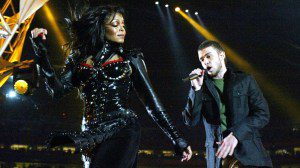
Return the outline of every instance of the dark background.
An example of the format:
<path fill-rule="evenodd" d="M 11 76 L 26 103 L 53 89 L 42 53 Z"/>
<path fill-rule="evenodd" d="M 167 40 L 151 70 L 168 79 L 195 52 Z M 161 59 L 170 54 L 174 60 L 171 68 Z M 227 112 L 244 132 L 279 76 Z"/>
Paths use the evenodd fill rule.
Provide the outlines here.
<path fill-rule="evenodd" d="M 171 117 L 195 150 L 204 149 L 204 130 L 198 127 L 191 129 L 185 127 L 182 121 L 181 112 L 185 104 L 190 83 L 184 83 L 180 80 L 188 75 L 190 71 L 198 67 L 197 47 L 205 39 L 196 32 L 192 26 L 178 14 L 174 12 L 174 7 L 178 5 L 182 9 L 189 9 L 194 19 L 196 19 L 193 13 L 197 10 L 206 28 L 222 41 L 236 51 L 262 74 L 267 80 L 281 89 L 291 99 L 299 104 L 300 60 L 299 56 L 300 42 L 299 30 L 300 12 L 300 1 L 271 1 L 267 0 L 261 1 L 219 1 L 215 0 L 205 1 L 198 0 L 168 1 L 160 1 L 160 6 L 167 20 L 165 4 L 170 4 L 171 17 L 174 22 L 179 47 L 174 46 L 170 41 L 170 24 L 164 22 L 158 12 L 157 7 L 152 0 L 129 0 L 109 1 L 101 0 L 101 4 L 119 4 L 125 8 L 127 12 L 126 20 L 127 30 L 126 42 L 125 46 L 130 49 L 135 48 L 141 48 L 144 54 L 150 77 L 157 92 Z M 17 143 L 42 144 L 47 134 L 53 130 L 80 129 L 82 106 L 76 91 L 61 100 L 53 101 L 46 93 L 43 87 L 39 89 L 31 96 L 19 96 L 14 99 L 5 98 L 5 93 L 13 87 L 10 80 L 1 90 L 2 95 L 0 117 L 0 138 L 0 143 L 7 144 Z M 289 111 L 279 106 L 269 94 L 263 91 L 269 103 L 271 115 L 270 123 L 262 130 L 264 143 L 268 151 L 279 144 L 294 145 L 299 141 L 299 120 L 294 120 L 288 115 Z M 172 149 L 171 143 L 167 139 L 153 122 L 135 96 L 133 94 L 131 102 L 139 116 L 143 127 L 141 149 L 155 148 L 160 149 Z M 58 68 L 62 66 L 65 61 L 52 28 L 41 9 L 36 15 L 30 29 L 41 27 L 48 29 L 48 39 L 51 62 Z M 68 38 L 64 25 L 63 18 L 69 15 L 67 1 L 57 0 L 50 0 L 48 4 L 55 16 L 66 38 Z M 31 59 L 33 53 L 28 39 L 25 45 L 22 59 Z M 90 2 L 94 5 L 99 4 L 96 0 Z M 70 0 L 71 4 L 76 2 Z M 264 85 L 258 81 L 259 85 Z M 294 118 L 299 118 L 299 114 Z"/>

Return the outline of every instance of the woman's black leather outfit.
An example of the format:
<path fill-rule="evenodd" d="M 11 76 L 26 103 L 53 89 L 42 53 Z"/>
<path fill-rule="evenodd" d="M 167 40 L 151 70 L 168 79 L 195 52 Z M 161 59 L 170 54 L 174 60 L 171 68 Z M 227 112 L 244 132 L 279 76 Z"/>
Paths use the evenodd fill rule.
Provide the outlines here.
<path fill-rule="evenodd" d="M 56 76 L 52 67 L 47 57 L 47 50 L 41 38 L 31 39 L 36 55 L 36 63 L 41 66 L 46 83 L 47 89 L 52 96 L 56 98 L 60 97 L 66 94 L 74 88 L 80 88 L 82 98 L 85 105 L 84 122 L 85 120 L 83 132 L 73 132 L 53 133 L 47 144 L 51 147 L 68 143 L 75 143 L 76 149 L 87 155 L 92 154 L 96 157 L 98 153 L 94 150 L 100 147 L 102 143 L 108 143 L 130 128 L 134 128 L 136 134 L 139 134 L 137 116 L 129 107 L 128 103 L 129 93 L 135 89 L 139 97 L 145 106 L 148 113 L 170 139 L 174 145 L 176 154 L 180 155 L 188 146 L 185 140 L 181 138 L 176 128 L 175 128 L 156 94 L 150 82 L 144 62 L 142 53 L 138 51 L 126 51 L 119 45 L 106 42 L 101 50 L 97 55 L 93 57 L 94 66 L 85 64 L 86 60 L 76 61 L 72 54 L 68 59 L 64 71 L 60 77 Z M 104 65 L 115 53 L 123 58 L 123 61 L 117 61 Z M 138 140 L 133 140 L 137 144 L 133 145 L 136 153 L 138 149 Z M 134 136 L 139 137 L 139 135 Z"/>

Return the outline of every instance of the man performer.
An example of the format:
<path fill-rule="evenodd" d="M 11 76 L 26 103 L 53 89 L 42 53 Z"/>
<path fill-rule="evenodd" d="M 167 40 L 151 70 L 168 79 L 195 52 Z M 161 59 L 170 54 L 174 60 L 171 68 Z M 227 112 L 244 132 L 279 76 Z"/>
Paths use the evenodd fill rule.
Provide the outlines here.
<path fill-rule="evenodd" d="M 260 131 L 269 121 L 270 115 L 268 105 L 260 89 L 255 80 L 252 76 L 239 71 L 235 72 L 226 67 L 226 57 L 225 52 L 221 45 L 214 41 L 205 41 L 198 47 L 198 53 L 199 59 L 204 69 L 195 69 L 190 73 L 191 87 L 189 94 L 188 101 L 184 111 L 182 112 L 185 124 L 189 126 L 195 126 L 201 118 L 204 124 L 206 136 L 206 159 L 208 168 L 217 168 L 221 167 L 221 160 L 223 159 L 222 167 L 229 167 L 229 164 L 237 163 L 242 167 L 272 167 L 272 162 L 269 155 L 262 145 Z"/>

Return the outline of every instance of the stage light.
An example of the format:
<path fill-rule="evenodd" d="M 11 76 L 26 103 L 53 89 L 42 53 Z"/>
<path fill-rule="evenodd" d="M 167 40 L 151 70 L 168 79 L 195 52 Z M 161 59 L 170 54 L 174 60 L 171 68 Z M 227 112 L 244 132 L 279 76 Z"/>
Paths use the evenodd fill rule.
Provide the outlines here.
<path fill-rule="evenodd" d="M 39 69 L 34 63 L 30 63 L 32 64 L 28 64 L 25 68 L 25 66 L 21 67 L 15 67 L 13 70 L 13 83 L 14 91 L 19 94 L 21 94 L 28 95 L 33 93 L 34 89 L 38 87 L 39 85 L 39 73 L 40 75 Z"/>
<path fill-rule="evenodd" d="M 61 27 L 57 21 L 57 18 L 59 18 L 54 15 L 55 14 L 51 9 L 49 6 L 49 4 L 46 4 L 41 8 L 44 13 L 45 19 L 46 17 L 48 21 L 51 25 L 52 30 L 53 29 L 55 35 L 54 37 L 58 40 L 58 44 L 61 46 L 63 46 L 65 45 L 67 40 L 66 39 Z M 65 54 L 66 56 L 69 54 Z M 63 51 L 62 49 L 61 51 Z"/>
<path fill-rule="evenodd" d="M 198 15 L 198 12 L 195 12 L 195 15 Z"/>
<path fill-rule="evenodd" d="M 158 5 L 159 5 L 159 1 L 156 1 L 155 4 Z"/>
<path fill-rule="evenodd" d="M 6 94 L 6 97 L 11 98 L 13 98 L 17 96 L 16 92 L 11 90 L 11 91 L 8 92 L 8 94 Z"/>
<path fill-rule="evenodd" d="M 0 40 L 1 38 L 5 38 L 10 34 L 4 30 L 0 30 Z"/>
<path fill-rule="evenodd" d="M 175 9 L 176 12 L 179 12 L 180 10 L 179 6 L 178 8 L 177 6 Z"/>
<path fill-rule="evenodd" d="M 166 8 L 169 7 L 169 4 L 166 4 L 165 6 Z"/>
<path fill-rule="evenodd" d="M 28 90 L 28 86 L 29 86 L 27 82 L 24 80 L 19 80 L 15 82 L 14 87 L 16 93 L 21 94 L 25 94 Z"/>
<path fill-rule="evenodd" d="M 187 13 L 190 11 L 187 9 L 184 11 Z"/>

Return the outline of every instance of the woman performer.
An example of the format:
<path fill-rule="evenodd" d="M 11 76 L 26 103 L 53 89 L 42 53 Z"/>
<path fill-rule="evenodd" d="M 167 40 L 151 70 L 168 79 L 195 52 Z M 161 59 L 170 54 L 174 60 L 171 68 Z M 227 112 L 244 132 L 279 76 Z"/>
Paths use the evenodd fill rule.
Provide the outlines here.
<path fill-rule="evenodd" d="M 70 43 L 71 54 L 67 60 L 63 73 L 58 77 L 55 73 L 47 57 L 47 50 L 44 44 L 47 32 L 46 30 L 37 28 L 32 31 L 32 43 L 35 51 L 37 64 L 41 66 L 47 89 L 54 98 L 60 97 L 66 94 L 74 88 L 79 88 L 85 107 L 83 122 L 82 132 L 66 132 L 53 134 L 48 142 L 49 147 L 71 143 L 75 144 L 76 149 L 81 151 L 90 164 L 85 164 L 92 167 L 111 168 L 129 168 L 136 167 L 137 156 L 139 147 L 140 131 L 140 126 L 136 113 L 130 109 L 128 102 L 130 92 L 135 90 L 150 115 L 172 142 L 175 148 L 175 153 L 180 156 L 182 161 L 189 160 L 192 154 L 191 149 L 175 128 L 161 103 L 151 85 L 143 59 L 143 54 L 137 50 L 131 50 L 127 51 L 123 49 L 126 32 L 124 20 L 124 10 L 120 7 L 112 6 L 85 7 L 80 13 L 76 11 L 72 13 L 72 18 L 66 19 L 71 38 Z"/>

